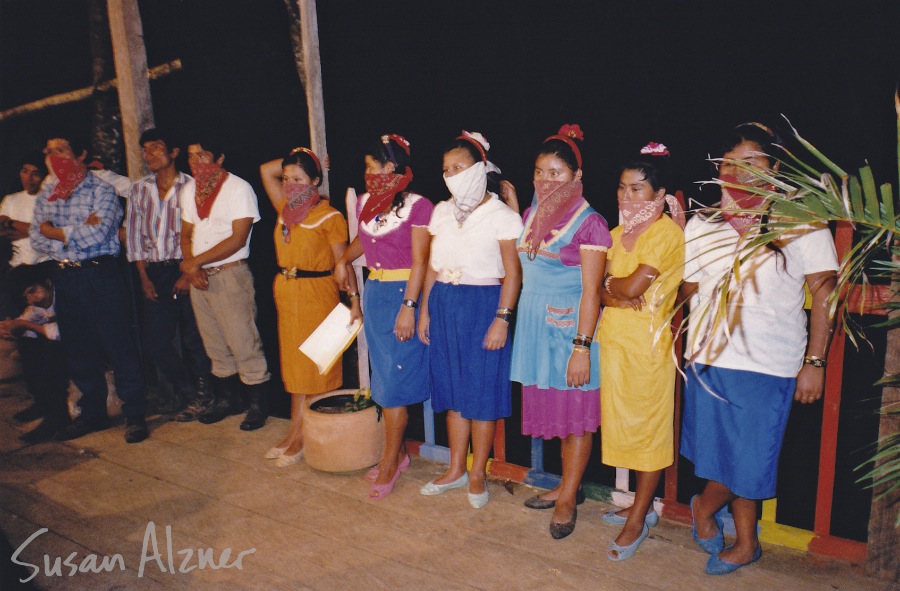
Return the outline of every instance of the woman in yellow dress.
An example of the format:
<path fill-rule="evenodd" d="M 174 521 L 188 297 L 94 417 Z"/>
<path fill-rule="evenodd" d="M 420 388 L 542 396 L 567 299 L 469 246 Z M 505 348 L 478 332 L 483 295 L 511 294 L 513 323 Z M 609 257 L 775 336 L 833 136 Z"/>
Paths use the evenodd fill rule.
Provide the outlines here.
<path fill-rule="evenodd" d="M 672 334 L 667 319 L 674 306 L 684 263 L 683 212 L 675 199 L 667 194 L 663 172 L 668 160 L 668 150 L 661 144 L 652 143 L 640 150 L 642 157 L 622 166 L 618 191 L 618 200 L 622 223 L 611 232 L 613 244 L 608 253 L 601 300 L 605 307 L 599 327 L 601 375 L 601 448 L 603 464 L 635 470 L 637 482 L 633 506 L 622 511 L 608 513 L 603 518 L 605 522 L 625 525 L 619 535 L 609 546 L 608 559 L 616 561 L 631 557 L 659 519 L 655 511 L 649 511 L 662 471 L 674 462 L 674 384 L 676 369 L 671 350 Z M 668 201 L 672 218 L 662 213 Z"/>
<path fill-rule="evenodd" d="M 261 164 L 260 171 L 266 192 L 279 215 L 274 236 L 277 262 L 282 271 L 275 278 L 273 287 L 277 313 L 282 376 L 285 390 L 291 394 L 291 421 L 288 433 L 283 440 L 266 452 L 266 458 L 275 459 L 278 467 L 288 466 L 301 460 L 303 445 L 302 418 L 306 396 L 323 393 L 339 388 L 342 384 L 342 365 L 339 360 L 325 375 L 320 375 L 315 364 L 297 349 L 339 302 L 339 290 L 332 276 L 335 263 L 345 251 L 348 237 L 348 225 L 342 214 L 319 196 L 318 187 L 321 183 L 322 171 L 319 159 L 308 148 L 294 148 L 287 157 Z M 359 300 L 354 277 L 350 277 L 351 301 L 355 311 L 359 316 Z"/>

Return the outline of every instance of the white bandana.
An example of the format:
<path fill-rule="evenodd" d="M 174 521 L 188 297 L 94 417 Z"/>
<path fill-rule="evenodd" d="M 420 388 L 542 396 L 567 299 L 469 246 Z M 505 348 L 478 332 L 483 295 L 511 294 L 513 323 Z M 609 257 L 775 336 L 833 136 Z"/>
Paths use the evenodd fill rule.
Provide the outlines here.
<path fill-rule="evenodd" d="M 459 224 L 463 223 L 485 197 L 487 185 L 487 169 L 484 162 L 477 162 L 465 170 L 451 177 L 444 176 L 445 184 L 451 193 L 455 216 Z"/>

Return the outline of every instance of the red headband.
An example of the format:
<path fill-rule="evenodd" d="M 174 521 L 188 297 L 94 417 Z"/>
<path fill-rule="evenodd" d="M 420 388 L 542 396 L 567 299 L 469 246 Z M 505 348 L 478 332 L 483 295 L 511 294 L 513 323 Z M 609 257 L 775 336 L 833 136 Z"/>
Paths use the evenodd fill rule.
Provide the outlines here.
<path fill-rule="evenodd" d="M 572 138 L 583 141 L 584 137 L 579 125 L 575 124 L 567 124 L 560 127 L 558 134 L 551 136 L 544 140 L 545 143 L 551 140 L 559 140 L 564 142 L 570 146 L 574 152 L 579 169 L 582 169 L 582 157 L 579 149 Z"/>
<path fill-rule="evenodd" d="M 459 140 L 463 140 L 467 141 L 476 147 L 481 156 L 482 162 L 487 162 L 486 153 L 482 144 L 472 137 L 464 129 L 462 134 L 455 139 Z"/>
<path fill-rule="evenodd" d="M 392 140 L 401 146 L 409 157 L 410 153 L 410 144 L 408 140 L 402 136 L 395 134 L 387 134 L 381 136 L 381 141 L 386 145 L 388 145 L 389 140 Z"/>
<path fill-rule="evenodd" d="M 305 147 L 296 147 L 290 151 L 289 155 L 293 155 L 301 152 L 306 154 L 310 156 L 313 160 L 318 172 L 318 174 L 321 178 L 322 174 L 322 169 L 321 164 L 318 158 L 315 153 L 311 150 Z"/>

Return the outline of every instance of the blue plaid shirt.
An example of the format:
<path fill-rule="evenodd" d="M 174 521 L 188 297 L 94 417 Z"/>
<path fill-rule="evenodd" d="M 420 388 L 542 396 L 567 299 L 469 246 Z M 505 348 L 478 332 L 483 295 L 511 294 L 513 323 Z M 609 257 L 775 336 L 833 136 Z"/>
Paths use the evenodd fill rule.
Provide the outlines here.
<path fill-rule="evenodd" d="M 117 232 L 124 215 L 114 187 L 89 173 L 68 199 L 49 202 L 48 198 L 57 183 L 45 185 L 36 199 L 34 218 L 29 233 L 32 246 L 36 251 L 48 254 L 54 260 L 80 261 L 104 255 L 119 255 L 120 245 Z M 63 229 L 67 241 L 62 242 L 45 237 L 40 230 L 40 224 L 49 220 L 55 227 Z M 84 223 L 92 212 L 100 218 L 100 223 L 92 226 Z"/>

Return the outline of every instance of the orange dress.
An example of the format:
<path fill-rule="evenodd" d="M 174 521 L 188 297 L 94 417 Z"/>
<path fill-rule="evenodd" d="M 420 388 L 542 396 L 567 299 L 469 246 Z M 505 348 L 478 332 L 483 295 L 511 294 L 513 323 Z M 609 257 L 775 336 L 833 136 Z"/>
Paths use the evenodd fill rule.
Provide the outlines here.
<path fill-rule="evenodd" d="M 285 391 L 296 394 L 319 394 L 339 388 L 342 383 L 342 365 L 339 360 L 326 375 L 320 375 L 315 364 L 297 349 L 318 326 L 339 302 L 339 293 L 332 276 L 290 279 L 279 273 L 275 278 L 273 288 L 278 320 L 281 368 Z M 289 242 L 285 242 L 282 233 L 282 220 L 280 216 L 275 228 L 274 238 L 277 262 L 282 269 L 295 268 L 308 271 L 325 271 L 334 269 L 335 261 L 331 245 L 347 241 L 348 227 L 343 215 L 324 200 L 311 209 L 303 223 L 290 227 Z"/>

